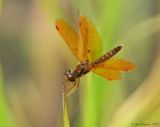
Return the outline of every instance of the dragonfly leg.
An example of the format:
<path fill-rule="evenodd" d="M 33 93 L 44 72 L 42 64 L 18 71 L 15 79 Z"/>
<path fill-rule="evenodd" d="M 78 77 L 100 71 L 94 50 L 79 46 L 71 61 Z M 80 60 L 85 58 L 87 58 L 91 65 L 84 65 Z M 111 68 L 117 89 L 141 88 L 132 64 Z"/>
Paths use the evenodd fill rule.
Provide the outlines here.
<path fill-rule="evenodd" d="M 67 84 L 64 85 L 64 90 L 63 90 L 65 98 L 66 97 L 68 97 L 74 93 L 79 87 L 79 80 L 78 78 L 75 82 L 71 82 Z"/>

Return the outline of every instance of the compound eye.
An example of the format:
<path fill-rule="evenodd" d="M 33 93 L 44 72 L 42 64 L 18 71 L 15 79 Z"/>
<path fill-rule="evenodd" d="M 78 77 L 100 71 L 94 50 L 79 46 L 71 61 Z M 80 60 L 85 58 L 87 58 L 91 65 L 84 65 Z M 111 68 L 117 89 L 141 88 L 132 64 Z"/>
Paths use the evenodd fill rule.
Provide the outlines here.
<path fill-rule="evenodd" d="M 70 74 L 68 73 L 70 72 L 66 71 L 66 75 Z"/>
<path fill-rule="evenodd" d="M 70 81 L 75 81 L 75 79 L 73 75 L 71 73 L 70 75 L 69 73 L 68 78 Z"/>
<path fill-rule="evenodd" d="M 68 78 L 72 78 L 72 75 L 70 74 L 69 73 Z"/>
<path fill-rule="evenodd" d="M 71 70 L 68 70 L 64 73 L 67 75 L 71 73 Z"/>

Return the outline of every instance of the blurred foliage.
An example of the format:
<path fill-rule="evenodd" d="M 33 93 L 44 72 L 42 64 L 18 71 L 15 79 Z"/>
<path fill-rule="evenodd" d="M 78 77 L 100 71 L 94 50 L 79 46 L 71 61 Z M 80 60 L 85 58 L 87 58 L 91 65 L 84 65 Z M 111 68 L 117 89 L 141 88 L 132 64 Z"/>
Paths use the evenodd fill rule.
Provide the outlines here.
<path fill-rule="evenodd" d="M 6 96 L 4 92 L 5 91 L 3 77 L 2 67 L 0 64 L 0 126 L 3 127 L 12 127 L 10 126 L 14 127 L 13 121 L 13 117 L 12 119 L 9 108 L 7 101 L 7 100 Z"/>
<path fill-rule="evenodd" d="M 0 16 L 1 16 L 3 4 L 3 2 L 4 1 L 0 0 Z"/>
<path fill-rule="evenodd" d="M 77 28 L 77 20 L 80 14 L 88 16 L 95 25 L 103 41 L 103 51 L 104 53 L 119 43 L 124 43 L 124 48 L 117 56 L 134 62 L 137 66 L 136 70 L 122 75 L 122 80 L 116 81 L 106 81 L 103 78 L 92 73 L 88 74 L 81 79 L 80 89 L 68 99 L 68 109 L 71 127 L 130 127 L 137 123 L 156 123 L 160 125 L 160 102 L 159 98 L 160 92 L 160 42 L 159 44 L 160 36 L 160 4 L 159 0 L 97 0 L 40 0 L 31 1 L 27 0 L 15 1 L 6 0 L 4 1 L 0 0 L 0 59 L 2 66 L 0 69 L 0 127 L 14 127 L 15 122 L 17 127 L 58 127 L 62 126 L 62 107 L 61 87 L 63 80 L 63 74 L 67 68 L 74 68 L 77 62 L 67 45 L 54 28 L 54 21 L 58 18 L 62 18 L 68 21 Z"/>

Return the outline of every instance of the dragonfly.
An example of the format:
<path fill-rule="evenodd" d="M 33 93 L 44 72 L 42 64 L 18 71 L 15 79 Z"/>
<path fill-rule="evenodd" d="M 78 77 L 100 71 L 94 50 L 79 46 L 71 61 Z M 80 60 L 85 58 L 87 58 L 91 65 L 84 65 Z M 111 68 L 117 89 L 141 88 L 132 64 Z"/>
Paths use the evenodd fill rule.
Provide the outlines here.
<path fill-rule="evenodd" d="M 121 44 L 117 46 L 109 51 L 107 53 L 103 54 L 102 49 L 102 41 L 98 32 L 96 28 L 90 19 L 86 16 L 80 16 L 78 20 L 78 30 L 77 30 L 71 25 L 69 23 L 62 19 L 57 19 L 55 25 L 56 29 L 67 44 L 75 56 L 79 61 L 80 62 L 76 67 L 74 70 L 69 69 L 65 72 L 64 77 L 65 81 L 63 87 L 63 92 L 65 97 L 68 97 L 74 93 L 79 87 L 79 82 L 80 78 L 90 72 L 90 71 L 95 73 L 103 77 L 108 80 L 120 80 L 121 78 L 121 71 L 130 71 L 134 69 L 136 67 L 134 63 L 125 60 L 123 59 L 113 57 L 122 49 L 123 45 Z"/>

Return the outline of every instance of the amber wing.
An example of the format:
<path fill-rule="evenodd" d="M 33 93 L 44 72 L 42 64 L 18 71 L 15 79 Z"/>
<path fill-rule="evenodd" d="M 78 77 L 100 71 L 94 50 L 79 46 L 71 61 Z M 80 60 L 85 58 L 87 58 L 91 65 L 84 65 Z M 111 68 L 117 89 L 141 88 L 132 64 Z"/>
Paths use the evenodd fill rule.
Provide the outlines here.
<path fill-rule="evenodd" d="M 103 52 L 102 51 L 102 42 L 100 37 L 94 25 L 88 18 L 89 17 L 83 16 L 82 15 L 79 19 L 79 27 L 81 38 L 83 43 L 84 53 L 84 58 L 89 60 L 90 63 L 94 61 L 101 56 Z"/>
<path fill-rule="evenodd" d="M 57 21 L 56 19 L 56 28 L 59 33 L 65 41 L 70 48 L 73 53 L 79 61 L 83 61 L 82 51 L 81 51 L 83 47 L 81 46 L 81 42 L 78 32 L 68 23 L 62 19 L 58 19 Z"/>
<path fill-rule="evenodd" d="M 116 58 L 112 58 L 108 60 L 103 63 L 102 63 L 95 67 L 90 71 L 92 71 L 99 75 L 100 75 L 109 80 L 119 80 L 121 77 L 121 71 L 130 71 L 134 69 L 135 69 L 136 65 L 135 67 L 135 64 L 132 63 L 122 59 Z"/>

